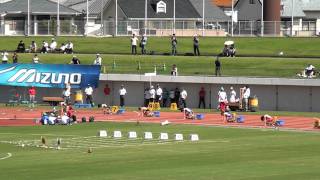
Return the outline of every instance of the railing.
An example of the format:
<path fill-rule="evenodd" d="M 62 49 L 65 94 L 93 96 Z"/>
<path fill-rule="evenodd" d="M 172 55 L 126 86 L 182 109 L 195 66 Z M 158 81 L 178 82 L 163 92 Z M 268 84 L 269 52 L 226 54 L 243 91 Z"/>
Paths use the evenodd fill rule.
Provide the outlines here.
<path fill-rule="evenodd" d="M 152 20 L 145 22 L 142 20 L 122 21 L 118 21 L 117 27 L 114 21 L 103 21 L 102 24 L 98 20 L 96 23 L 92 22 L 85 26 L 85 20 L 60 20 L 60 35 L 84 35 L 87 31 L 87 35 L 106 36 L 131 36 L 133 33 L 139 35 L 145 34 L 149 36 L 169 36 L 174 33 L 179 36 L 192 36 L 195 34 L 206 36 L 274 36 L 278 37 L 293 36 L 304 36 L 309 37 L 319 35 L 320 27 L 318 24 L 319 29 L 318 30 L 316 21 L 295 21 L 292 23 L 289 21 L 265 21 L 262 23 L 258 21 L 240 21 L 232 23 L 231 21 L 217 22 L 219 21 L 206 21 L 203 26 L 202 21 L 191 20 L 187 21 L 176 21 L 175 26 L 172 20 L 164 20 L 158 21 Z M 6 20 L 0 22 L 0 35 L 28 35 L 28 25 L 26 20 Z M 57 35 L 57 22 L 54 18 L 50 20 L 44 20 L 30 21 L 30 35 Z"/>

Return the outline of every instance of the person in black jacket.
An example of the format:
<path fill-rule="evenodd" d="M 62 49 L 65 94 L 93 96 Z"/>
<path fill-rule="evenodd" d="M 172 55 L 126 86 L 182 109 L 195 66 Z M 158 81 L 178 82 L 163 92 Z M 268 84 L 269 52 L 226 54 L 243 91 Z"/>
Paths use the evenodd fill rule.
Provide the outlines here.
<path fill-rule="evenodd" d="M 215 75 L 218 76 L 218 75 L 221 76 L 221 63 L 219 59 L 219 56 L 217 56 L 215 62 Z"/>
<path fill-rule="evenodd" d="M 194 34 L 193 40 L 194 54 L 194 56 L 200 56 L 199 45 L 199 38 L 197 34 L 195 36 Z"/>
<path fill-rule="evenodd" d="M 24 53 L 25 51 L 25 45 L 23 41 L 21 40 L 18 45 L 17 48 L 16 52 L 17 51 L 19 53 Z"/>

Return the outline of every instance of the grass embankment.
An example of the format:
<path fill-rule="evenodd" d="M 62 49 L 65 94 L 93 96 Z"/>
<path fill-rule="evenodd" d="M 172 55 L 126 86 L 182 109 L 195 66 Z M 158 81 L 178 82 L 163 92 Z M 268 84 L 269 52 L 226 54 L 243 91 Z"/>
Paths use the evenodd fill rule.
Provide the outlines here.
<path fill-rule="evenodd" d="M 200 38 L 200 50 L 202 55 L 216 55 L 220 53 L 223 47 L 224 41 L 229 40 L 235 41 L 237 50 L 237 56 L 263 56 L 267 57 L 274 56 L 278 56 L 279 52 L 283 52 L 284 56 L 293 57 L 320 57 L 320 52 L 317 47 L 320 43 L 320 38 L 242 38 L 220 37 L 207 37 L 203 38 Z M 130 37 L 104 38 L 82 37 L 57 37 L 57 42 L 60 44 L 69 40 L 74 43 L 76 52 L 82 54 L 93 54 L 97 53 L 108 54 L 131 54 Z M 42 40 L 51 41 L 51 37 L 0 37 L 0 50 L 15 50 L 19 41 L 23 39 L 28 47 L 33 39 L 36 41 L 40 48 L 42 44 Z M 149 37 L 147 46 L 148 52 L 153 50 L 156 54 L 171 53 L 170 37 Z M 178 37 L 178 54 L 183 55 L 186 53 L 193 53 L 192 37 Z"/>
<path fill-rule="evenodd" d="M 71 180 L 96 179 L 181 179 L 185 180 L 192 179 L 209 179 L 287 179 L 319 179 L 318 173 L 320 157 L 318 156 L 320 148 L 318 133 L 290 132 L 267 130 L 205 127 L 180 125 L 161 126 L 152 124 L 142 124 L 138 126 L 134 123 L 94 123 L 69 126 L 12 127 L 1 127 L 0 140 L 18 143 L 26 141 L 40 144 L 40 136 L 46 137 L 48 144 L 55 143 L 56 138 L 62 138 L 62 148 L 68 142 L 73 148 L 66 150 L 59 150 L 30 147 L 21 148 L 12 144 L 0 143 L 0 158 L 5 157 L 8 152 L 12 154 L 11 158 L 0 160 L 0 179 L 66 179 Z M 197 133 L 200 137 L 200 142 L 169 142 L 165 144 L 159 144 L 159 140 L 149 141 L 134 140 L 128 141 L 124 140 L 112 140 L 112 138 L 101 139 L 93 138 L 100 129 L 106 129 L 110 133 L 115 130 L 121 130 L 125 136 L 128 131 L 137 131 L 140 138 L 146 130 L 154 133 L 154 138 L 158 138 L 160 132 L 168 132 L 171 140 L 174 133 L 183 133 L 187 139 L 190 133 Z M 94 148 L 92 153 L 87 153 L 89 146 L 100 146 L 100 148 Z M 88 141 L 88 139 L 95 139 L 95 141 Z"/>
<path fill-rule="evenodd" d="M 197 57 L 175 56 L 147 56 L 115 55 L 108 55 L 102 55 L 106 73 L 113 73 L 142 74 L 148 72 L 152 72 L 156 64 L 158 70 L 158 74 L 169 75 L 170 73 L 172 64 L 176 64 L 180 75 L 190 75 L 194 76 L 199 75 L 214 75 L 214 64 L 215 58 L 211 57 Z M 258 57 L 249 58 L 245 57 L 241 58 L 237 57 L 238 58 L 221 58 L 222 66 L 222 76 L 243 76 L 266 77 L 295 77 L 295 74 L 299 72 L 305 68 L 307 64 L 312 64 L 316 67 L 320 67 L 320 60 L 316 59 L 306 59 L 298 58 L 300 59 L 288 58 L 256 58 Z M 65 64 L 70 62 L 72 55 L 58 54 L 39 54 L 40 62 L 44 63 L 61 64 Z M 92 63 L 96 55 L 81 54 L 77 54 L 82 64 L 92 64 Z M 31 63 L 32 54 L 19 54 L 19 62 L 24 63 Z M 164 63 L 167 69 L 163 70 L 163 65 Z M 141 69 L 139 71 L 138 67 L 139 61 Z M 114 64 L 115 61 L 115 68 Z"/>

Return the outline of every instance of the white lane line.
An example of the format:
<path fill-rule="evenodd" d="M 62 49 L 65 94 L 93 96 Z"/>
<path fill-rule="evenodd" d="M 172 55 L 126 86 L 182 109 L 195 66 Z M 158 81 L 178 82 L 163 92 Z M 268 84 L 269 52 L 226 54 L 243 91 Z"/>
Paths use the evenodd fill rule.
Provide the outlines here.
<path fill-rule="evenodd" d="M 10 153 L 6 153 L 8 154 L 4 157 L 0 158 L 0 160 L 8 159 L 8 158 L 12 157 L 12 154 Z"/>

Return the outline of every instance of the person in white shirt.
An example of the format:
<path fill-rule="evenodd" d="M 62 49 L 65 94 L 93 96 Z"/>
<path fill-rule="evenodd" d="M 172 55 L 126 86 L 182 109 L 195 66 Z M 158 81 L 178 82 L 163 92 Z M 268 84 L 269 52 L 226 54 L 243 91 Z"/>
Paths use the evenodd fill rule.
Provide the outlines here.
<path fill-rule="evenodd" d="M 137 52 L 137 44 L 139 40 L 138 39 L 135 35 L 136 34 L 133 34 L 131 40 L 131 45 L 132 49 L 130 50 L 132 50 L 132 54 L 135 54 L 136 56 Z"/>
<path fill-rule="evenodd" d="M 236 98 L 236 94 L 237 94 L 233 87 L 231 85 L 230 90 L 230 95 L 229 102 L 231 103 L 235 103 L 239 101 L 240 100 Z"/>
<path fill-rule="evenodd" d="M 62 42 L 60 49 L 58 50 L 62 53 L 66 53 L 66 45 L 63 43 Z"/>
<path fill-rule="evenodd" d="M 70 100 L 71 91 L 71 87 L 66 86 L 66 87 L 63 93 L 63 96 L 65 104 L 69 104 Z"/>
<path fill-rule="evenodd" d="M 172 77 L 173 76 L 178 76 L 178 69 L 176 65 L 177 64 L 173 64 L 171 72 Z"/>
<path fill-rule="evenodd" d="M 186 104 L 187 92 L 183 87 L 182 90 L 180 94 L 181 102 L 181 106 L 182 104 L 184 109 L 185 108 L 188 106 Z"/>
<path fill-rule="evenodd" d="M 312 78 L 313 77 L 315 73 L 314 74 L 315 70 L 315 67 L 311 64 L 309 64 L 305 69 L 305 73 L 308 78 Z"/>
<path fill-rule="evenodd" d="M 1 53 L 2 59 L 2 64 L 7 64 L 8 62 L 8 56 L 9 54 L 5 51 Z"/>
<path fill-rule="evenodd" d="M 96 65 L 100 65 L 101 67 L 102 63 L 102 59 L 100 55 L 101 54 L 96 54 L 96 59 L 95 59 L 93 64 Z"/>
<path fill-rule="evenodd" d="M 124 85 L 121 85 L 121 87 L 119 91 L 120 99 L 120 107 L 123 107 L 125 104 L 125 99 L 124 98 L 127 93 L 126 88 L 125 90 Z"/>
<path fill-rule="evenodd" d="M 219 106 L 221 113 L 222 116 L 226 110 L 226 105 L 228 101 L 227 100 L 227 93 L 225 92 L 223 87 L 221 87 L 219 92 L 218 93 L 218 98 Z"/>
<path fill-rule="evenodd" d="M 193 111 L 189 108 L 180 108 L 181 112 L 185 113 L 184 114 L 184 117 L 187 119 L 195 119 L 195 116 Z"/>
<path fill-rule="evenodd" d="M 89 83 L 88 85 L 85 89 L 86 101 L 87 104 L 91 104 L 92 108 L 94 106 L 93 99 L 93 95 L 92 97 L 93 93 L 93 89 L 90 85 Z"/>
<path fill-rule="evenodd" d="M 34 59 L 32 59 L 34 64 L 39 64 L 39 58 L 37 54 L 35 54 L 33 58 Z"/>
<path fill-rule="evenodd" d="M 53 37 L 51 44 L 50 42 L 50 48 L 51 52 L 55 51 L 57 47 L 57 43 Z"/>
<path fill-rule="evenodd" d="M 74 46 L 72 42 L 70 41 L 69 41 L 66 46 L 66 51 L 64 51 L 68 54 L 73 54 L 73 50 Z"/>
<path fill-rule="evenodd" d="M 157 84 L 156 95 L 156 100 L 154 101 L 159 102 L 162 100 L 162 96 L 163 92 L 162 89 L 159 84 Z"/>
<path fill-rule="evenodd" d="M 248 111 L 248 104 L 249 106 L 248 102 L 249 103 L 250 92 L 251 94 L 249 86 L 245 86 L 244 89 L 243 99 L 244 109 L 246 111 Z"/>
<path fill-rule="evenodd" d="M 154 86 L 151 86 L 149 91 L 150 97 L 150 101 L 152 104 L 155 100 L 156 94 L 156 90 L 155 92 Z"/>

